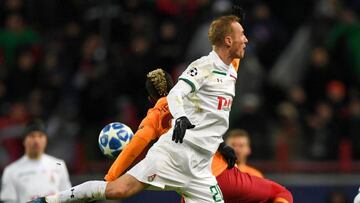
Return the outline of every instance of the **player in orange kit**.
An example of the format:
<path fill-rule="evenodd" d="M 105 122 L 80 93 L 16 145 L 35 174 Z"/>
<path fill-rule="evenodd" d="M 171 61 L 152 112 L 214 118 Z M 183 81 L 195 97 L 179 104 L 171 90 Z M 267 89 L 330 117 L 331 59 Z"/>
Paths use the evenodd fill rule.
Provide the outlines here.
<path fill-rule="evenodd" d="M 263 174 L 258 170 L 246 164 L 248 156 L 251 154 L 250 139 L 249 135 L 246 131 L 239 129 L 234 129 L 229 132 L 227 137 L 226 138 L 226 143 L 234 149 L 237 158 L 236 165 L 240 171 L 247 173 L 251 175 L 263 178 Z"/>
<path fill-rule="evenodd" d="M 146 88 L 149 94 L 149 100 L 156 105 L 148 111 L 147 116 L 143 119 L 137 131 L 130 142 L 120 154 L 112 165 L 105 177 L 105 181 L 114 181 L 123 174 L 135 163 L 140 160 L 142 156 L 158 138 L 170 128 L 172 117 L 168 108 L 167 102 L 165 97 L 172 87 L 172 80 L 168 73 L 160 69 L 152 71 L 147 75 Z M 272 181 L 253 176 L 242 172 L 235 167 L 233 167 L 235 163 L 230 161 L 230 167 L 223 157 L 218 151 L 213 158 L 212 167 L 212 172 L 216 177 L 226 203 L 256 203 L 291 203 L 293 202 L 291 193 L 283 187 Z M 238 64 L 238 60 L 232 63 Z"/>

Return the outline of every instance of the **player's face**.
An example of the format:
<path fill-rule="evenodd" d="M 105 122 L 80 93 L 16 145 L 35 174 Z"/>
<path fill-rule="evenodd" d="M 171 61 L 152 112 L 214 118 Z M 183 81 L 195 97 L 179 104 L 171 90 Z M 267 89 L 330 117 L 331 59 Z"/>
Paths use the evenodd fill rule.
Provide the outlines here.
<path fill-rule="evenodd" d="M 230 138 L 228 141 L 228 145 L 230 145 L 234 150 L 237 157 L 238 161 L 242 162 L 246 162 L 247 157 L 250 155 L 251 151 L 248 138 L 246 137 L 233 137 L 235 138 Z"/>
<path fill-rule="evenodd" d="M 243 58 L 245 53 L 245 48 L 248 41 L 244 33 L 244 29 L 243 28 L 238 22 L 234 22 L 231 26 L 232 26 L 233 32 L 231 36 L 232 40 L 232 43 L 230 48 L 230 52 L 234 59 L 235 58 Z"/>
<path fill-rule="evenodd" d="M 37 131 L 33 131 L 28 135 L 26 136 L 24 141 L 25 153 L 31 158 L 37 158 L 44 153 L 46 146 L 47 142 L 47 138 L 45 134 L 43 132 Z"/>

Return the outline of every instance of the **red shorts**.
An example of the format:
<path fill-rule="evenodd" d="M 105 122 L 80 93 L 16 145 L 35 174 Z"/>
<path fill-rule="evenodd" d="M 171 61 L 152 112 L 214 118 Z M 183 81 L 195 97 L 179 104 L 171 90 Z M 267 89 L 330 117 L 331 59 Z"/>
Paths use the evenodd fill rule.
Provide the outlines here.
<path fill-rule="evenodd" d="M 281 198 L 286 200 L 290 203 L 293 203 L 293 198 L 291 193 L 284 187 L 272 181 L 265 179 L 249 175 L 240 171 L 235 167 L 225 170 L 219 175 L 216 178 L 223 195 L 225 203 L 273 203 L 276 198 Z M 183 198 L 180 202 L 184 203 Z"/>
<path fill-rule="evenodd" d="M 216 177 L 220 188 L 222 192 L 224 197 L 225 203 L 271 203 L 277 198 L 282 198 L 286 200 L 290 203 L 293 203 L 293 199 L 291 193 L 287 189 L 280 185 L 272 181 L 262 178 L 256 177 L 240 171 L 235 167 L 231 168 L 224 171 L 218 176 Z"/>

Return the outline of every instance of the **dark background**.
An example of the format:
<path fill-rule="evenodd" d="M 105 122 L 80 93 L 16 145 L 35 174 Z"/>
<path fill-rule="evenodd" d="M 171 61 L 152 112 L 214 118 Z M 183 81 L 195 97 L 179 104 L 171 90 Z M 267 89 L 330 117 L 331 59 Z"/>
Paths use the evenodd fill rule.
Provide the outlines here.
<path fill-rule="evenodd" d="M 48 153 L 66 160 L 71 174 L 103 173 L 111 163 L 98 150 L 97 137 L 101 128 L 110 122 L 117 121 L 125 123 L 135 131 L 150 105 L 147 101 L 144 85 L 146 73 L 156 68 L 162 68 L 170 73 L 175 80 L 191 61 L 208 54 L 211 48 L 207 39 L 207 29 L 213 18 L 230 12 L 232 4 L 231 0 L 102 0 L 0 0 L 0 169 L 22 155 L 21 136 L 23 125 L 32 117 L 42 117 L 46 122 L 49 135 Z M 250 133 L 252 141 L 251 163 L 266 173 L 356 173 L 360 172 L 360 75 L 360 25 L 359 20 L 360 0 L 274 0 L 270 1 L 242 0 L 242 5 L 247 14 L 243 25 L 249 42 L 247 46 L 245 59 L 241 62 L 237 86 L 237 95 L 232 107 L 231 128 L 244 128 Z"/>

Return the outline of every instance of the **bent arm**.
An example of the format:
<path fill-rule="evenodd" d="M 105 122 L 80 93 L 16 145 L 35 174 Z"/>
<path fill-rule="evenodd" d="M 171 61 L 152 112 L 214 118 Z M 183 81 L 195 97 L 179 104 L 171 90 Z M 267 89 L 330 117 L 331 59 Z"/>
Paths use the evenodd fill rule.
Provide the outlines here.
<path fill-rule="evenodd" d="M 182 80 L 179 80 L 169 93 L 167 97 L 167 98 L 169 109 L 172 115 L 175 119 L 184 116 L 186 116 L 183 105 L 183 98 L 187 95 L 192 91 L 192 86 L 190 85 L 186 82 Z"/>
<path fill-rule="evenodd" d="M 113 181 L 115 180 L 123 174 L 131 165 L 136 159 L 151 142 L 153 140 L 156 138 L 156 133 L 154 127 L 153 127 L 149 125 L 144 125 L 143 127 L 136 132 L 134 136 L 130 142 L 123 150 L 119 155 L 110 168 L 107 174 L 104 179 L 107 181 Z"/>

